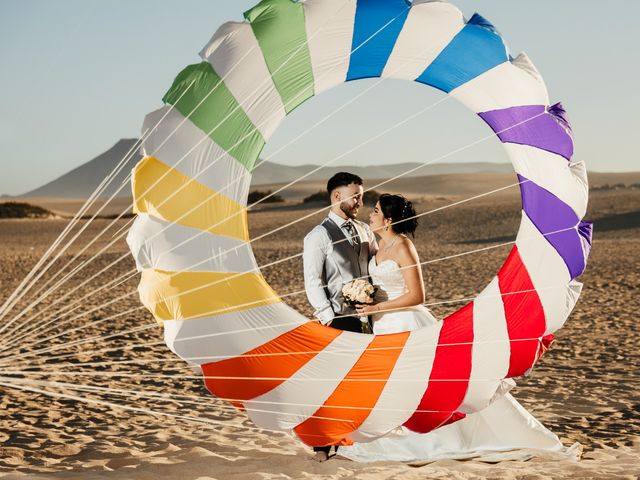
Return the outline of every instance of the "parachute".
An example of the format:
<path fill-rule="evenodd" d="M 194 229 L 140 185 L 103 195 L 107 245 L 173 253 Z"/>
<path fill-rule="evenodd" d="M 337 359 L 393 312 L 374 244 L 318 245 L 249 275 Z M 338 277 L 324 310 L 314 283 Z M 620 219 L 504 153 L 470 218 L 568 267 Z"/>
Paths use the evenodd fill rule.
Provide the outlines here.
<path fill-rule="evenodd" d="M 292 431 L 306 444 L 316 446 L 371 441 L 402 425 L 416 432 L 427 432 L 487 407 L 502 391 L 504 379 L 525 374 L 536 363 L 574 307 L 583 285 L 575 280 L 585 268 L 591 242 L 591 224 L 581 221 L 586 211 L 588 188 L 584 163 L 573 160 L 572 130 L 561 104 L 550 105 L 544 81 L 525 53 L 512 58 L 493 24 L 476 13 L 467 21 L 453 4 L 432 0 L 328 0 L 264 0 L 245 13 L 245 21 L 223 24 L 200 53 L 203 62 L 184 68 L 162 100 L 166 105 L 146 116 L 143 127 L 143 158 L 131 172 L 136 218 L 127 239 L 141 275 L 139 298 L 163 326 L 166 344 L 178 357 L 201 368 L 208 391 L 241 407 L 258 427 Z M 335 330 L 310 321 L 292 308 L 267 284 L 252 252 L 247 223 L 247 200 L 252 171 L 263 147 L 285 116 L 307 99 L 341 83 L 369 77 L 387 77 L 424 83 L 450 95 L 481 117 L 502 142 L 521 182 L 522 218 L 516 242 L 499 272 L 474 300 L 436 325 L 409 332 L 374 336 Z"/>

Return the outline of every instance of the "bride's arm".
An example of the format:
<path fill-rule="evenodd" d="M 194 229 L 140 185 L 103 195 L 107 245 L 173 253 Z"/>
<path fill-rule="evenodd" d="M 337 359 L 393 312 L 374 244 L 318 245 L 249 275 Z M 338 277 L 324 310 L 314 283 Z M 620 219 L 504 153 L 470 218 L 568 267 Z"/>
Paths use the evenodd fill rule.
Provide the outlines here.
<path fill-rule="evenodd" d="M 358 313 L 369 314 L 377 312 L 400 309 L 423 304 L 425 301 L 425 291 L 422 273 L 419 258 L 414 245 L 409 239 L 405 239 L 399 247 L 393 259 L 399 264 L 406 285 L 407 291 L 405 294 L 392 300 L 385 301 L 377 304 L 358 309 Z"/>

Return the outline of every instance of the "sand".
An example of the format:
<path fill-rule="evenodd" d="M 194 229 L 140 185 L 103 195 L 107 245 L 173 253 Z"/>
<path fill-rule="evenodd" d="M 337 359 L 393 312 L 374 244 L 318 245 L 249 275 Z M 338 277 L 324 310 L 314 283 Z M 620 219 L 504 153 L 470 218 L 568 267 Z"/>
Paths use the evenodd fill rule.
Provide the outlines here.
<path fill-rule="evenodd" d="M 0 478 L 116 478 L 155 479 L 159 476 L 184 479 L 356 478 L 361 479 L 422 478 L 637 478 L 640 473 L 640 366 L 637 286 L 640 282 L 640 189 L 621 188 L 592 191 L 588 219 L 595 222 L 594 244 L 587 271 L 580 279 L 585 285 L 580 300 L 553 347 L 529 377 L 519 378 L 514 396 L 567 445 L 578 441 L 583 447 L 582 461 L 575 462 L 545 457 L 493 464 L 476 461 L 441 461 L 419 465 L 391 463 L 359 464 L 336 458 L 319 465 L 309 460 L 309 449 L 287 435 L 258 430 L 246 417 L 207 393 L 192 371 L 165 348 L 161 330 L 138 302 L 136 292 L 137 274 L 120 283 L 108 284 L 134 268 L 125 243 L 120 239 L 45 300 L 32 312 L 12 325 L 27 321 L 20 329 L 0 333 L 0 383 L 0 410 Z M 516 191 L 465 204 L 423 217 L 416 242 L 422 260 L 435 259 L 512 240 L 518 228 L 520 211 Z M 61 231 L 66 220 L 0 220 L 0 301 L 4 301 Z M 476 294 L 488 283 L 506 257 L 509 247 L 499 247 L 480 253 L 431 264 L 424 269 L 428 303 L 462 299 Z M 316 216 L 253 245 L 260 265 L 300 252 L 303 235 L 322 217 Z M 252 237 L 312 211 L 284 205 L 249 214 Z M 280 294 L 302 289 L 301 262 L 297 259 L 263 270 L 268 281 Z M 74 246 L 59 258 L 51 272 L 57 272 L 110 222 L 104 219 L 92 222 Z M 76 265 L 108 245 L 114 232 L 127 225 L 123 219 L 78 257 Z M 72 313 L 54 315 L 55 321 L 32 337 L 19 338 L 26 330 L 67 305 Z M 423 199 L 417 210 L 424 212 L 455 201 L 460 197 L 438 196 Z M 463 303 L 448 303 L 432 308 L 440 317 L 460 307 Z M 304 294 L 291 298 L 290 304 L 309 315 Z M 38 285 L 12 313 L 14 317 L 37 291 Z M 78 326 L 83 328 L 53 339 L 46 338 Z M 23 358 L 14 358 L 44 348 L 56 349 Z M 136 328 L 145 328 L 137 332 L 104 338 Z M 47 391 L 51 395 L 22 390 L 18 387 Z M 71 341 L 88 342 L 69 347 Z M 108 306 L 98 307 L 126 295 Z"/>

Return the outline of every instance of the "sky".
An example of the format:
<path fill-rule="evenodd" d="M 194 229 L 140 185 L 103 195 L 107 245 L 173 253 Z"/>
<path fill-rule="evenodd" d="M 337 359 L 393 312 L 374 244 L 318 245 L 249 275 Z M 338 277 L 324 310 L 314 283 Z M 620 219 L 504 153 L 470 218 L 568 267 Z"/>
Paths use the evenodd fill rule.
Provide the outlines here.
<path fill-rule="evenodd" d="M 107 0 L 0 0 L 0 88 L 3 93 L 0 111 L 0 194 L 17 195 L 38 187 L 99 155 L 121 139 L 138 137 L 145 114 L 161 106 L 161 98 L 183 66 L 201 61 L 197 54 L 224 21 L 242 21 L 242 13 L 259 0 Z M 640 34 L 635 24 L 640 15 L 640 1 L 622 0 L 613 4 L 592 0 L 453 0 L 468 18 L 477 11 L 499 28 L 513 56 L 525 50 L 546 81 L 552 103 L 562 100 L 573 126 L 576 146 L 574 159 L 584 160 L 591 171 L 640 171 L 635 138 L 640 123 L 636 115 L 640 101 L 637 85 L 640 74 Z M 331 163 L 338 165 L 370 165 L 443 159 L 455 162 L 481 161 L 506 162 L 508 158 L 495 137 L 453 155 L 448 154 L 492 133 L 479 118 L 451 99 L 429 109 L 444 94 L 415 82 L 369 79 L 347 83 L 315 97 L 290 114 L 267 144 L 261 156 L 275 162 L 292 165 Z M 335 110 L 370 87 L 372 89 L 336 115 Z M 324 123 L 293 143 L 296 136 L 331 114 Z M 366 141 L 395 125 L 393 131 L 359 148 Z M 407 118 L 422 110 L 426 111 L 407 122 Z"/>

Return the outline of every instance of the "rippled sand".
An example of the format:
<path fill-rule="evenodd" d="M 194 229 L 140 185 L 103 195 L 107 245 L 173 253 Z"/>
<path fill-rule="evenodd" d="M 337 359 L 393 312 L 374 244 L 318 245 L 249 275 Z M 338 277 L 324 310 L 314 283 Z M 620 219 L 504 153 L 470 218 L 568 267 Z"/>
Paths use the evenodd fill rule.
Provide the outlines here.
<path fill-rule="evenodd" d="M 165 348 L 161 330 L 136 299 L 137 274 L 127 278 L 134 265 L 122 238 L 109 247 L 112 235 L 127 224 L 121 220 L 83 253 L 80 248 L 111 223 L 103 219 L 90 224 L 76 245 L 62 255 L 50 271 L 65 276 L 62 267 L 78 253 L 77 265 L 105 247 L 105 251 L 27 315 L 0 334 L 1 340 L 0 389 L 0 476 L 11 478 L 28 473 L 31 478 L 194 478 L 476 478 L 637 478 L 640 473 L 640 348 L 637 287 L 640 282 L 640 190 L 626 189 L 592 193 L 588 219 L 595 222 L 594 244 L 587 271 L 580 279 L 585 284 L 582 296 L 567 324 L 557 334 L 557 342 L 529 377 L 519 379 L 514 395 L 567 445 L 579 441 L 584 447 L 583 459 L 578 463 L 541 458 L 525 462 L 482 463 L 477 461 L 441 461 L 420 466 L 386 463 L 364 465 L 335 459 L 320 465 L 309 461 L 309 450 L 288 436 L 261 431 L 236 410 L 209 395 L 193 372 Z M 459 253 L 497 245 L 514 239 L 519 223 L 519 203 L 513 192 L 466 205 L 461 205 L 423 217 L 416 241 L 422 260 L 435 260 Z M 6 299 L 67 223 L 61 220 L 0 220 L 0 300 Z M 431 263 L 424 269 L 428 303 L 458 300 L 475 295 L 488 283 L 508 254 L 509 245 L 466 256 Z M 260 265 L 300 253 L 303 235 L 323 216 L 317 215 L 253 245 Z M 268 281 L 281 294 L 302 290 L 302 264 L 297 258 L 263 270 Z M 253 237 L 312 211 L 285 207 L 252 213 L 249 218 Z M 418 207 L 421 213 L 452 202 L 456 197 L 425 198 Z M 0 325 L 16 317 L 48 277 L 48 273 Z M 460 302 L 433 306 L 434 313 L 443 316 L 464 304 Z M 293 306 L 309 314 L 304 293 L 289 298 Z M 27 329 L 41 325 L 44 319 L 52 323 L 22 339 Z"/>

